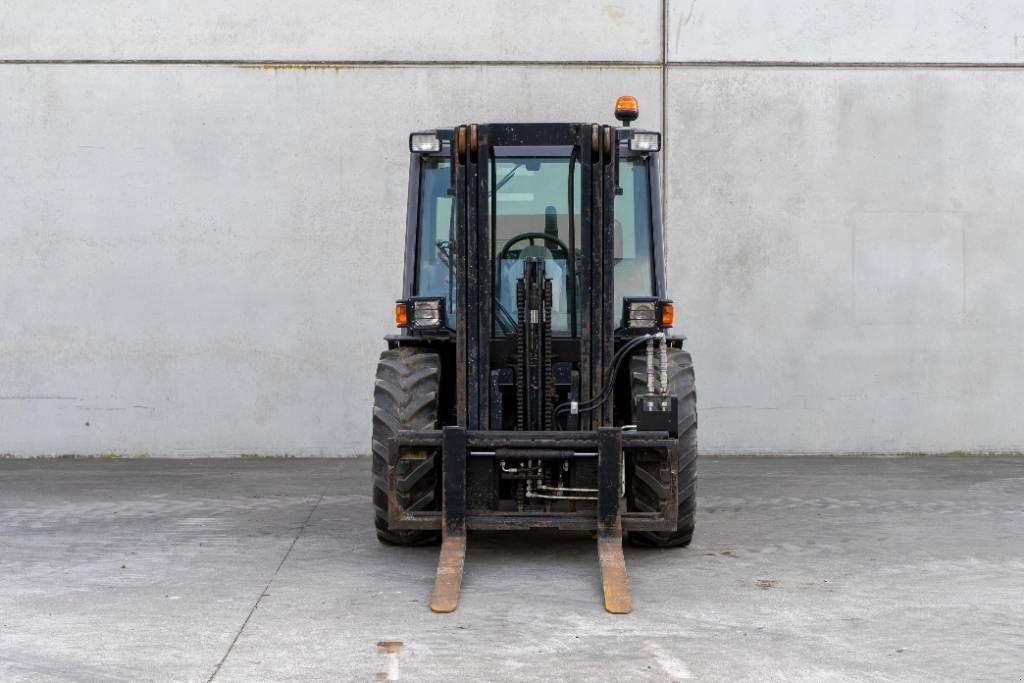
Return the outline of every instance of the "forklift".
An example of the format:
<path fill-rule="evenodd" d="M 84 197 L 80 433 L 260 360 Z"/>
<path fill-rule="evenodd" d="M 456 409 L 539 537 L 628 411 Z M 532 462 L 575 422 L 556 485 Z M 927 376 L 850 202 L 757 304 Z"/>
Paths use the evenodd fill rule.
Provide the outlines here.
<path fill-rule="evenodd" d="M 430 608 L 447 613 L 457 608 L 469 530 L 588 530 L 596 534 L 605 609 L 626 614 L 633 608 L 623 553 L 623 538 L 646 546 L 681 547 L 690 544 L 694 528 L 697 447 L 694 369 L 682 335 L 672 334 L 675 307 L 667 296 L 659 174 L 660 133 L 629 127 L 640 113 L 636 99 L 626 95 L 615 102 L 617 126 L 588 123 L 524 123 L 470 124 L 411 133 L 403 296 L 395 305 L 396 334 L 388 335 L 375 374 L 372 446 L 373 501 L 378 539 L 397 546 L 442 543 Z"/>

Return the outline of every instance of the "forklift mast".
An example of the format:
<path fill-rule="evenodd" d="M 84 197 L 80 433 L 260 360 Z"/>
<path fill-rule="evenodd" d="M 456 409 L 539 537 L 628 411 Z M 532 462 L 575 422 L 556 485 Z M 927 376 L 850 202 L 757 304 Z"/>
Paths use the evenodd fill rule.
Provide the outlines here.
<path fill-rule="evenodd" d="M 583 257 L 576 277 L 587 286 L 580 287 L 578 307 L 570 300 L 570 317 L 579 309 L 577 345 L 581 403 L 590 400 L 604 383 L 613 347 L 612 246 L 613 207 L 616 189 L 617 151 L 616 129 L 595 124 L 472 124 L 452 130 L 451 165 L 453 172 L 455 227 L 454 239 L 457 304 L 456 309 L 457 388 L 456 407 L 458 424 L 472 431 L 491 428 L 491 348 L 495 266 L 491 260 L 496 193 L 492 191 L 495 147 L 570 147 L 581 169 L 580 234 Z M 539 313 L 544 299 L 542 262 L 527 266 L 525 316 L 518 319 L 527 329 L 519 364 L 526 365 L 526 380 L 520 382 L 529 429 L 551 429 L 541 416 L 548 376 L 534 377 L 533 373 L 550 374 L 551 353 L 543 354 L 545 344 L 551 342 L 551 332 L 540 321 L 551 319 Z M 590 430 L 611 425 L 611 402 L 606 402 L 600 409 L 581 416 L 580 428 Z M 576 258 L 569 254 L 570 267 L 574 269 Z M 569 164 L 569 178 L 575 172 Z"/>

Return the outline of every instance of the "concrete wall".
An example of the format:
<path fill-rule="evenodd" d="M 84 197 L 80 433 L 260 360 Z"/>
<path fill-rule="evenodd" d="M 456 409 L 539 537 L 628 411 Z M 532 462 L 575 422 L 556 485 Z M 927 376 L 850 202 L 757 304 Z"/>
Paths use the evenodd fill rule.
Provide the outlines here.
<path fill-rule="evenodd" d="M 399 290 L 408 130 L 475 119 L 607 120 L 616 94 L 638 95 L 643 126 L 666 126 L 670 283 L 697 361 L 704 452 L 1024 450 L 1024 302 L 1022 282 L 1024 198 L 1024 13 L 1011 2 L 848 3 L 723 1 L 545 2 L 275 2 L 83 3 L 22 0 L 7 4 L 0 26 L 0 316 L 0 454 L 105 453 L 168 455 L 294 454 L 329 455 L 367 452 L 373 366 Z"/>

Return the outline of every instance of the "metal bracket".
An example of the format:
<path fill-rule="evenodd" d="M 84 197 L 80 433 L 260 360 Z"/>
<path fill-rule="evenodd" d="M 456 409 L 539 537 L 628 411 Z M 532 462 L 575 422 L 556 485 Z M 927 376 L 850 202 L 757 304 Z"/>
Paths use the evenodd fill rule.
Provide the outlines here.
<path fill-rule="evenodd" d="M 632 609 L 632 600 L 623 553 L 620 502 L 620 475 L 622 464 L 622 433 L 619 427 L 600 427 L 599 432 L 599 477 L 597 538 L 598 554 L 605 608 L 609 613 L 629 613 Z"/>
<path fill-rule="evenodd" d="M 601 574 L 605 609 L 610 613 L 623 614 L 632 612 L 632 598 L 624 559 L 621 523 L 614 526 L 599 528 L 597 532 L 598 556 Z"/>
<path fill-rule="evenodd" d="M 432 611 L 442 613 L 453 612 L 458 606 L 467 540 L 465 525 L 454 533 L 445 529 L 443 533 L 443 540 L 439 558 L 434 588 L 432 593 L 430 606 Z"/>
<path fill-rule="evenodd" d="M 431 610 L 444 613 L 455 611 L 458 605 L 467 541 L 466 512 L 466 465 L 467 447 L 465 430 L 457 426 L 445 426 L 442 431 L 443 454 L 442 465 L 443 487 L 442 510 L 442 545 L 438 563 L 434 588 L 431 597 Z"/>

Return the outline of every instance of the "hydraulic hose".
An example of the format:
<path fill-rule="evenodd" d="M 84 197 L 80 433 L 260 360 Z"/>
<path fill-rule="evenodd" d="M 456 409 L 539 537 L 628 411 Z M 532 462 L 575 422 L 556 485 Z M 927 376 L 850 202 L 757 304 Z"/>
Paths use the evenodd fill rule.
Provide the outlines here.
<path fill-rule="evenodd" d="M 578 412 L 588 412 L 601 406 L 611 397 L 616 377 L 622 362 L 629 352 L 655 336 L 651 334 L 645 334 L 629 341 L 613 355 L 611 370 L 606 379 L 605 385 L 598 396 L 581 403 L 577 407 Z M 571 402 L 565 402 L 556 407 L 554 413 L 555 417 L 571 409 Z"/>

